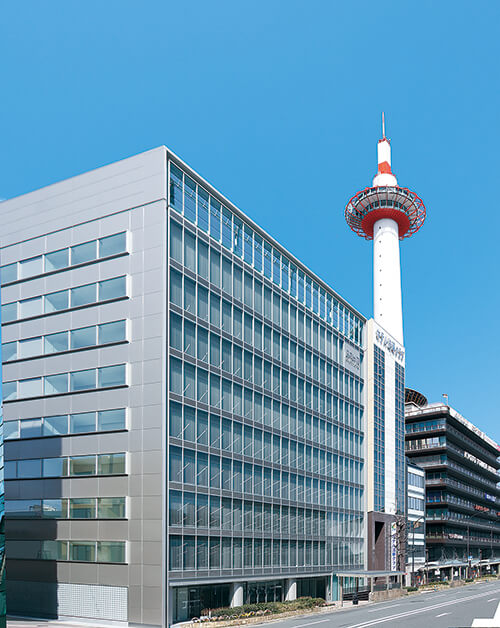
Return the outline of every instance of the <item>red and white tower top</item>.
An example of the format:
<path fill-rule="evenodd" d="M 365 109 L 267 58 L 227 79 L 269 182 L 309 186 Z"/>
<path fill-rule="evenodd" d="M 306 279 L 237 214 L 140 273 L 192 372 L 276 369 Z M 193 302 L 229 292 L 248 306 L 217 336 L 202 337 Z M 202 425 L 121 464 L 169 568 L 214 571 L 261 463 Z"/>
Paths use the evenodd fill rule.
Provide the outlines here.
<path fill-rule="evenodd" d="M 403 333 L 399 241 L 416 233 L 424 223 L 426 211 L 423 201 L 409 189 L 400 187 L 391 167 L 391 148 L 390 141 L 385 135 L 385 121 L 382 113 L 382 138 L 378 143 L 378 170 L 373 180 L 372 187 L 368 187 L 356 193 L 348 202 L 345 209 L 345 218 L 351 229 L 360 236 L 373 241 L 374 277 L 374 319 L 399 342 L 403 345 Z"/>
<path fill-rule="evenodd" d="M 409 237 L 418 231 L 424 222 L 426 215 L 425 205 L 420 197 L 408 189 L 398 186 L 397 180 L 391 169 L 391 147 L 390 140 L 385 137 L 385 121 L 382 117 L 382 139 L 379 140 L 377 148 L 378 158 L 378 171 L 373 180 L 372 186 L 358 192 L 349 200 L 345 209 L 345 217 L 348 224 L 353 231 L 362 237 L 369 240 L 373 239 L 373 227 L 376 221 L 382 218 L 392 218 L 399 226 L 399 240 Z"/>

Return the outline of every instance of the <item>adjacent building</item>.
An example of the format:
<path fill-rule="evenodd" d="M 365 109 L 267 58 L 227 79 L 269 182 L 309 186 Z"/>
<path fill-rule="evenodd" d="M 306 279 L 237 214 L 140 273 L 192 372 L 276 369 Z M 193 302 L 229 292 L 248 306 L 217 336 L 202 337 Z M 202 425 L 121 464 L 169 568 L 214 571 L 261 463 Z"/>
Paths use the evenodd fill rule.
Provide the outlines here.
<path fill-rule="evenodd" d="M 442 565 L 453 563 L 466 565 L 480 561 L 497 562 L 500 554 L 500 491 L 498 487 L 499 445 L 446 403 L 427 403 L 426 398 L 414 391 L 407 391 L 406 419 L 406 454 L 409 460 L 425 470 L 426 498 L 426 544 L 429 561 Z"/>
<path fill-rule="evenodd" d="M 409 574 L 408 584 L 415 584 L 418 570 L 425 564 L 426 555 L 425 538 L 425 472 L 420 466 L 407 462 L 407 542 L 406 544 L 407 550 L 406 573 Z"/>
<path fill-rule="evenodd" d="M 313 595 L 336 599 L 337 574 L 366 569 L 365 524 L 365 318 L 283 247 L 164 146 L 2 203 L 2 344 L 6 466 L 8 586 L 10 612 L 23 615 L 69 617 L 157 626 L 198 616 L 204 608 Z M 404 362 L 399 345 L 386 344 L 383 330 L 373 325 L 368 345 L 377 363 L 377 395 L 380 448 L 392 453 L 378 463 L 374 495 L 388 512 L 404 511 L 404 464 L 402 441 Z M 395 427 L 381 427 L 387 407 L 397 418 Z M 383 384 L 383 367 L 391 383 Z"/>

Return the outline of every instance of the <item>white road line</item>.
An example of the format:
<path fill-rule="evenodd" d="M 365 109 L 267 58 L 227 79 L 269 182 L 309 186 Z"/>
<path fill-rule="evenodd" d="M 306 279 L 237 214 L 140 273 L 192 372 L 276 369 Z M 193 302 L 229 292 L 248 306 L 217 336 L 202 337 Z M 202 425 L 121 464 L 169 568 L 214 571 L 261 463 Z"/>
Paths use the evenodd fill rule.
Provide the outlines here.
<path fill-rule="evenodd" d="M 449 612 L 446 612 L 436 615 L 436 619 L 437 618 L 451 614 Z"/>
<path fill-rule="evenodd" d="M 484 592 L 456 600 L 456 599 L 424 607 L 420 609 L 416 609 L 409 611 L 371 620 L 350 626 L 349 628 L 366 628 L 380 623 L 411 616 L 418 614 L 423 613 L 447 606 L 453 605 L 474 599 L 478 599 L 487 596 L 490 592 Z"/>
<path fill-rule="evenodd" d="M 440 594 L 438 595 L 432 596 L 432 599 L 435 599 L 441 597 L 443 597 L 447 594 Z"/>
<path fill-rule="evenodd" d="M 495 598 L 492 598 L 486 601 L 489 602 L 495 601 L 497 600 L 496 596 Z"/>
<path fill-rule="evenodd" d="M 384 606 L 382 605 L 378 608 L 366 611 L 371 613 L 373 612 L 376 612 L 390 608 L 400 606 L 400 604 L 392 604 L 394 605 Z"/>
<path fill-rule="evenodd" d="M 307 626 L 315 624 L 327 622 L 331 620 L 331 618 L 327 619 L 326 619 L 310 622 L 304 624 L 300 624 L 296 626 L 293 627 L 295 628 L 302 628 L 305 626 Z"/>

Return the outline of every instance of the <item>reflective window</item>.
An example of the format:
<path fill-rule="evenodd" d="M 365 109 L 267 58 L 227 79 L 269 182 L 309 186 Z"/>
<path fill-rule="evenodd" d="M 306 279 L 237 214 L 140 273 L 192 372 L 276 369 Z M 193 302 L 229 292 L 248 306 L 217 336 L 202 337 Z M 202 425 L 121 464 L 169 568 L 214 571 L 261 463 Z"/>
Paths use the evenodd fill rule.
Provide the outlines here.
<path fill-rule="evenodd" d="M 69 560 L 76 561 L 95 562 L 95 542 L 86 542 L 80 541 L 78 542 L 69 542 Z"/>
<path fill-rule="evenodd" d="M 32 258 L 19 262 L 19 274 L 21 279 L 35 275 L 42 274 L 43 272 L 43 260 L 41 255 L 36 257 Z"/>
<path fill-rule="evenodd" d="M 17 263 L 13 263 L 11 264 L 5 265 L 0 268 L 1 283 L 4 284 L 11 282 L 16 281 L 18 277 L 17 267 Z"/>
<path fill-rule="evenodd" d="M 27 460 L 17 460 L 17 478 L 36 478 L 41 476 L 41 460 L 34 460 L 31 459 Z"/>
<path fill-rule="evenodd" d="M 2 393 L 3 401 L 7 401 L 15 399 L 17 395 L 17 382 L 2 382 Z"/>
<path fill-rule="evenodd" d="M 44 394 L 48 395 L 55 394 L 62 394 L 68 392 L 68 373 L 58 374 L 44 377 Z"/>
<path fill-rule="evenodd" d="M 96 284 L 89 284 L 71 289 L 71 307 L 76 307 L 85 305 L 96 302 Z"/>
<path fill-rule="evenodd" d="M 126 384 L 126 370 L 125 365 L 119 365 L 113 366 L 105 367 L 98 369 L 98 387 L 102 388 L 104 387 L 108 387 L 124 385 Z"/>
<path fill-rule="evenodd" d="M 48 313 L 61 310 L 68 309 L 69 305 L 69 295 L 68 290 L 65 290 L 53 293 L 52 293 L 45 296 L 45 313 Z"/>
<path fill-rule="evenodd" d="M 97 259 L 97 242 L 95 241 L 82 244 L 71 247 L 71 264 L 73 265 L 85 263 Z"/>
<path fill-rule="evenodd" d="M 121 474 L 125 474 L 125 453 L 116 453 L 114 454 L 104 454 L 98 455 L 98 475 Z"/>
<path fill-rule="evenodd" d="M 4 440 L 12 439 L 16 439 L 20 437 L 19 425 L 18 421 L 4 421 Z"/>
<path fill-rule="evenodd" d="M 1 306 L 2 318 L 2 323 L 6 323 L 17 319 L 17 302 L 13 303 L 9 303 Z"/>
<path fill-rule="evenodd" d="M 94 432 L 96 428 L 96 416 L 94 412 L 87 413 L 82 413 L 74 414 L 70 415 L 70 433 L 77 433 Z"/>
<path fill-rule="evenodd" d="M 24 380 L 20 380 L 18 384 L 18 397 L 21 398 L 40 396 L 42 393 L 42 378 L 33 378 Z"/>
<path fill-rule="evenodd" d="M 20 340 L 18 348 L 19 358 L 28 358 L 42 353 L 42 337 L 37 337 L 24 340 Z"/>
<path fill-rule="evenodd" d="M 126 232 L 113 235 L 99 239 L 99 257 L 105 257 L 118 254 L 126 251 Z"/>
<path fill-rule="evenodd" d="M 87 370 L 78 371 L 70 373 L 70 387 L 71 391 L 77 391 L 81 390 L 92 389 L 96 387 L 96 369 L 89 369 Z"/>
<path fill-rule="evenodd" d="M 123 542 L 101 541 L 97 543 L 97 562 L 125 563 L 125 543 Z"/>
<path fill-rule="evenodd" d="M 48 436 L 63 435 L 68 433 L 68 416 L 66 415 L 57 416 L 45 417 L 43 421 L 43 435 Z"/>
<path fill-rule="evenodd" d="M 56 519 L 67 518 L 68 515 L 67 510 L 67 499 L 44 499 L 42 502 L 42 516 L 45 518 L 52 518 Z"/>
<path fill-rule="evenodd" d="M 19 519 L 34 518 L 38 518 L 40 515 L 41 505 L 40 500 L 7 500 L 5 503 L 5 513 L 6 517 Z"/>
<path fill-rule="evenodd" d="M 67 475 L 67 458 L 46 458 L 42 460 L 43 477 L 63 477 Z"/>
<path fill-rule="evenodd" d="M 96 327 L 92 326 L 73 330 L 70 331 L 70 335 L 71 349 L 76 349 L 94 345 L 96 344 Z"/>
<path fill-rule="evenodd" d="M 45 272 L 49 272 L 61 269 L 67 267 L 69 264 L 69 249 L 66 248 L 61 250 L 46 254 L 45 257 Z"/>
<path fill-rule="evenodd" d="M 69 459 L 70 463 L 70 468 L 69 466 L 71 476 L 92 475 L 96 474 L 96 461 L 95 456 L 81 456 L 73 457 Z"/>
<path fill-rule="evenodd" d="M 2 359 L 4 362 L 17 359 L 17 342 L 12 342 L 8 343 L 2 343 Z"/>
<path fill-rule="evenodd" d="M 104 497 L 97 499 L 98 511 L 98 517 L 106 519 L 121 519 L 125 518 L 125 497 Z"/>
<path fill-rule="evenodd" d="M 98 412 L 98 422 L 97 429 L 100 431 L 125 429 L 125 409 L 117 409 L 115 410 L 110 410 L 102 411 Z"/>
<path fill-rule="evenodd" d="M 67 560 L 68 544 L 66 541 L 53 541 L 45 540 L 41 542 L 41 551 L 40 555 L 42 559 L 51 560 Z"/>
<path fill-rule="evenodd" d="M 20 438 L 31 438 L 40 437 L 42 432 L 42 423 L 41 419 L 37 418 L 38 419 L 30 419 L 24 420 L 20 422 Z"/>
<path fill-rule="evenodd" d="M 99 282 L 99 300 L 104 300 L 117 298 L 121 297 L 126 296 L 126 278 L 125 276 Z"/>
<path fill-rule="evenodd" d="M 53 353 L 60 352 L 68 350 L 68 332 L 60 332 L 58 333 L 50 334 L 44 337 L 44 353 L 48 354 Z"/>
<path fill-rule="evenodd" d="M 24 318 L 41 315 L 42 313 L 42 296 L 23 300 L 19 302 L 19 314 L 20 318 Z"/>
<path fill-rule="evenodd" d="M 99 325 L 99 336 L 98 340 L 99 344 L 103 344 L 122 341 L 126 339 L 126 320 L 121 320 L 123 321 L 118 321 Z"/>
<path fill-rule="evenodd" d="M 69 500 L 69 515 L 71 519 L 92 519 L 96 518 L 96 502 L 95 498 L 73 498 Z"/>

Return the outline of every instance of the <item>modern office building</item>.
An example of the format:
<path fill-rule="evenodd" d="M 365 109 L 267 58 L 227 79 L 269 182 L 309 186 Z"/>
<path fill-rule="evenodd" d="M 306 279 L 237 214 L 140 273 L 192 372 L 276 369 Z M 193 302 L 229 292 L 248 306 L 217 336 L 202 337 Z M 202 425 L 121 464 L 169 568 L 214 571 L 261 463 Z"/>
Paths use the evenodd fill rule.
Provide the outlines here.
<path fill-rule="evenodd" d="M 457 564 L 477 563 L 480 559 L 492 562 L 500 555 L 500 491 L 498 487 L 499 445 L 446 403 L 427 403 L 425 397 L 413 391 L 407 391 L 407 402 L 405 411 L 406 429 L 406 454 L 409 460 L 425 470 L 426 494 L 426 545 L 428 552 L 428 560 L 442 565 L 453 562 Z"/>
<path fill-rule="evenodd" d="M 336 574 L 365 569 L 364 518 L 364 317 L 177 157 L 162 147 L 1 203 L 2 233 L 3 388 L 5 397 L 8 590 L 10 612 L 24 615 L 70 617 L 157 626 L 194 617 L 207 607 L 315 595 L 336 599 Z"/>
<path fill-rule="evenodd" d="M 2 397 L 0 392 L 0 628 L 5 628 L 6 624 L 6 603 L 5 580 L 6 576 L 5 565 L 5 510 L 4 455 L 3 410 Z M 0 330 L 0 339 L 1 337 L 1 328 Z M 0 369 L 1 372 L 1 364 Z"/>
<path fill-rule="evenodd" d="M 404 431 L 404 403 L 405 353 L 403 341 L 403 328 L 399 241 L 415 234 L 424 223 L 426 212 L 423 202 L 416 194 L 400 186 L 391 168 L 391 144 L 385 133 L 384 117 L 382 113 L 382 138 L 378 143 L 378 169 L 371 187 L 367 187 L 355 194 L 349 201 L 345 209 L 345 218 L 351 229 L 358 235 L 373 242 L 373 284 L 374 318 L 368 322 L 366 350 L 367 394 L 366 409 L 367 472 L 367 565 L 370 570 L 404 571 L 406 529 Z"/>
<path fill-rule="evenodd" d="M 416 582 L 415 575 L 417 571 L 425 562 L 425 478 L 425 472 L 420 466 L 407 462 L 407 541 L 406 545 L 407 549 L 406 572 L 409 575 L 408 584 L 413 584 Z"/>

